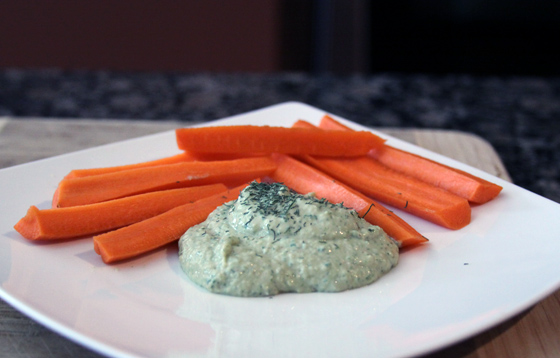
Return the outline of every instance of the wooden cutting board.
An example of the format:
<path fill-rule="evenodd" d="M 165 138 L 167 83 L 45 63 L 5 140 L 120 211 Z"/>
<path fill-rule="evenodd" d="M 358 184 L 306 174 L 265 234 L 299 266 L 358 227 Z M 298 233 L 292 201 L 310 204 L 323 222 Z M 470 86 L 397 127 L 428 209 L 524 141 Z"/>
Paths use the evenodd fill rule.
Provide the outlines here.
<path fill-rule="evenodd" d="M 2 118 L 0 122 L 0 168 L 6 167 L 100 145 L 195 124 L 188 122 L 122 121 L 33 119 L 16 119 Z M 560 290 L 526 312 L 470 339 L 427 356 L 432 358 L 439 357 L 550 357 L 560 355 Z M 0 300 L 0 356 L 19 357 L 77 357 L 98 357 L 99 355 L 80 346 L 43 327 L 16 311 L 4 302 Z M 488 142 L 474 135 L 454 131 L 382 128 L 383 132 L 478 168 L 506 180 L 510 180 L 508 173 L 496 152 Z"/>

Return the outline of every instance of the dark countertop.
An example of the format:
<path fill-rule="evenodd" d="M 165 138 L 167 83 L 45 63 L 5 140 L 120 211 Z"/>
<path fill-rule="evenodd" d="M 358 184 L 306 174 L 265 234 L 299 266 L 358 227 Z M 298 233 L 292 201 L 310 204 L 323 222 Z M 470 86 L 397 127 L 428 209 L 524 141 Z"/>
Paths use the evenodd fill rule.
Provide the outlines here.
<path fill-rule="evenodd" d="M 495 148 L 516 184 L 560 203 L 560 78 L 520 77 L 477 77 L 466 75 L 426 75 L 382 74 L 346 76 L 314 75 L 298 73 L 260 74 L 229 74 L 135 73 L 98 71 L 22 70 L 0 70 L 0 116 L 105 119 L 127 119 L 208 121 L 287 101 L 303 102 L 364 125 L 382 127 L 450 129 L 473 133 L 485 139 Z"/>

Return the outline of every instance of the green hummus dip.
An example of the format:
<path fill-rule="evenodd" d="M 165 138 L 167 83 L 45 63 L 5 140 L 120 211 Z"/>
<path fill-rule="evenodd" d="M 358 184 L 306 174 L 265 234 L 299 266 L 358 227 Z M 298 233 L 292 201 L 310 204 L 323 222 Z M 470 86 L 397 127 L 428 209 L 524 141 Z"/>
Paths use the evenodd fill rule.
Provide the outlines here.
<path fill-rule="evenodd" d="M 179 256 L 182 269 L 192 281 L 211 292 L 237 296 L 266 296 L 290 292 L 337 292 L 360 287 L 372 283 L 395 266 L 398 261 L 399 250 L 397 244 L 378 227 L 370 224 L 360 217 L 357 212 L 313 196 L 294 193 L 282 184 L 271 184 L 254 182 L 242 191 L 238 199 L 220 206 L 202 223 L 189 229 L 179 240 Z"/>

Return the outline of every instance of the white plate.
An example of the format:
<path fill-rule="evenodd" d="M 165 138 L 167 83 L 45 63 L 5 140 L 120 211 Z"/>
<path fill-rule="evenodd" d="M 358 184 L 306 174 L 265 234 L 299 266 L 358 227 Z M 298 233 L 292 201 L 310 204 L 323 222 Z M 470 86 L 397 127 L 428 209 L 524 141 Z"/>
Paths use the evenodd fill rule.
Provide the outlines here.
<path fill-rule="evenodd" d="M 388 357 L 416 355 L 433 351 L 473 335 L 521 312 L 560 287 L 560 205 L 475 169 L 390 137 L 390 144 L 464 169 L 502 185 L 505 189 L 496 200 L 473 209 L 473 223 L 460 231 L 450 231 L 401 213 L 403 217 L 431 240 L 430 244 L 404 252 L 397 268 L 369 287 L 334 294 L 285 294 L 269 298 L 237 298 L 208 293 L 194 286 L 180 270 L 175 244 L 134 261 L 113 265 L 104 265 L 95 253 L 90 239 L 44 244 L 31 243 L 20 237 L 12 228 L 31 205 L 47 208 L 59 180 L 73 168 L 117 165 L 148 160 L 176 153 L 174 132 L 170 131 L 0 170 L 0 192 L 2 211 L 0 219 L 0 296 L 23 313 L 67 337 L 102 354 L 127 357 L 340 357 Z M 297 103 L 287 103 L 211 123 L 216 124 L 264 124 L 289 126 L 298 118 L 318 123 L 324 111 Z"/>

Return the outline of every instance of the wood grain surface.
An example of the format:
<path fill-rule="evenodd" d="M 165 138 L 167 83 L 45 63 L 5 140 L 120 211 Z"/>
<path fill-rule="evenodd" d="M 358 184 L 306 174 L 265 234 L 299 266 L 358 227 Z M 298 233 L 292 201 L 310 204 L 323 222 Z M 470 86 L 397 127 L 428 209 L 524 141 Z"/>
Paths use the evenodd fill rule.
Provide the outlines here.
<path fill-rule="evenodd" d="M 74 120 L 19 119 L 0 118 L 0 168 L 11 166 L 99 145 L 173 129 L 180 126 L 187 126 L 194 123 L 178 122 Z M 426 356 L 430 358 L 443 357 L 555 357 L 560 355 L 560 292 L 559 290 L 529 310 L 491 329 L 457 344 Z M 100 357 L 97 353 L 90 351 L 29 319 L 4 302 L 0 300 L 0 357 Z M 510 178 L 499 157 L 492 147 L 483 139 L 466 133 L 434 130 L 398 129 L 382 128 L 385 133 L 455 159 L 507 180 Z"/>

